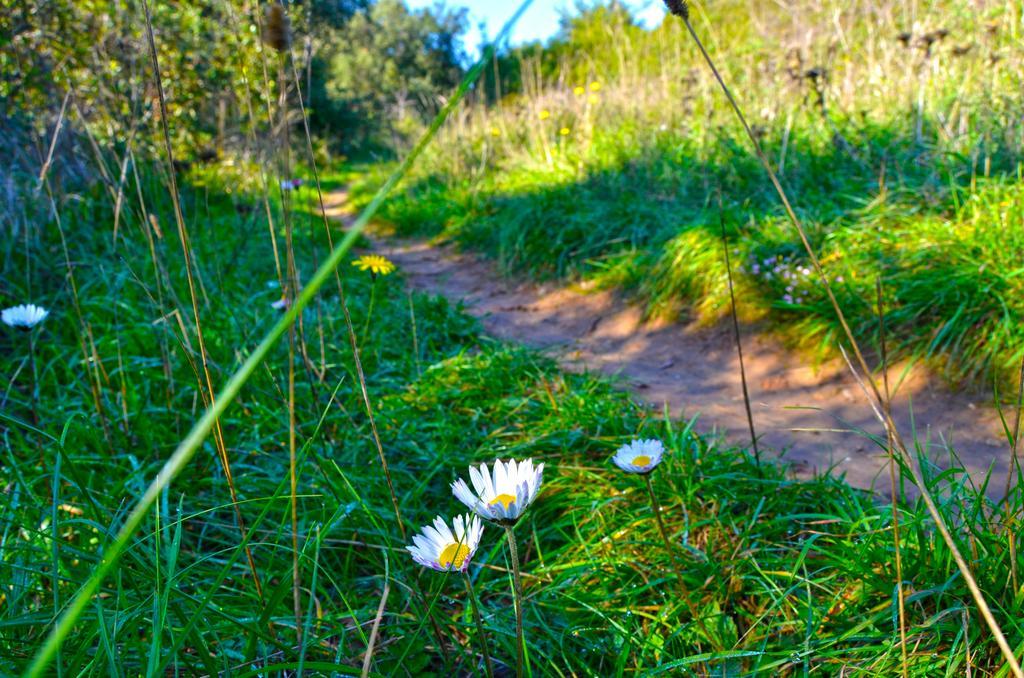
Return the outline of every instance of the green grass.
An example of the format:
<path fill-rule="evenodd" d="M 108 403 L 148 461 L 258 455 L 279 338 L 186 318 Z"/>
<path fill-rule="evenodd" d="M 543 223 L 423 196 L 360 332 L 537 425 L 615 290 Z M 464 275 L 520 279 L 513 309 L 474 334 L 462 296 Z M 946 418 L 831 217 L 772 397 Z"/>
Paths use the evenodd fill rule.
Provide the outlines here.
<path fill-rule="evenodd" d="M 971 16 L 964 2 L 950 1 L 921 8 L 920 25 L 938 27 L 958 15 L 956 33 L 926 57 L 920 48 L 904 49 L 894 36 L 911 28 L 894 3 L 878 15 L 852 10 L 847 3 L 795 3 L 790 14 L 775 6 L 753 9 L 743 2 L 696 4 L 697 25 L 736 92 L 811 237 L 858 337 L 867 344 L 876 332 L 875 280 L 883 282 L 893 350 L 898 357 L 923 359 L 952 381 L 988 387 L 992 379 L 1011 385 L 1024 353 L 1024 240 L 1017 225 L 1024 221 L 1024 197 L 1020 189 L 1021 126 L 1005 107 L 1020 103 L 1021 70 L 1001 64 L 1001 55 L 1020 54 L 1014 9 Z M 750 146 L 678 21 L 651 32 L 621 26 L 603 27 L 601 16 L 579 22 L 567 39 L 575 48 L 554 67 L 525 58 L 518 70 L 540 70 L 539 82 L 493 106 L 478 105 L 457 124 L 381 216 L 404 234 L 446 238 L 486 253 L 504 267 L 540 277 L 583 278 L 627 290 L 653 314 L 715 322 L 727 312 L 728 302 L 720 230 L 723 220 L 739 272 L 742 312 L 750 319 L 764 318 L 793 344 L 832 357 L 840 325 L 815 277 L 798 273 L 811 266 Z M 779 54 L 793 20 L 816 40 L 796 51 Z M 803 74 L 813 66 L 828 70 L 821 108 L 813 82 Z M 575 94 L 573 85 L 600 84 L 596 94 Z M 953 40 L 974 45 L 968 56 L 956 56 Z M 374 167 L 362 185 L 375 186 Z"/>
<path fill-rule="evenodd" d="M 528 656 L 535 675 L 811 673 L 885 675 L 899 671 L 890 507 L 832 477 L 792 481 L 779 464 L 756 469 L 750 455 L 643 408 L 602 378 L 567 374 L 532 352 L 481 337 L 474 321 L 441 299 L 413 294 L 417 349 L 412 342 L 410 306 L 399 275 L 380 279 L 361 357 L 404 520 L 410 528 L 463 510 L 447 487 L 472 462 L 531 456 L 548 464 L 542 493 L 517 530 L 524 559 Z M 418 675 L 474 671 L 474 627 L 460 581 L 416 567 L 403 548 L 363 409 L 336 294 L 330 284 L 302 318 L 315 378 L 297 359 L 297 422 L 300 447 L 299 518 L 304 644 L 296 646 L 292 609 L 285 347 L 277 348 L 221 422 L 264 595 L 261 601 L 250 578 L 224 479 L 211 441 L 170 488 L 61 649 L 64 676 L 275 671 L 357 674 L 386 580 L 391 587 L 372 664 L 375 675 Z M 55 614 L 92 572 L 125 511 L 200 412 L 191 350 L 166 315 L 188 298 L 171 229 L 156 243 L 164 305 L 157 304 L 157 280 L 138 216 L 129 211 L 116 246 L 111 242 L 107 201 L 98 190 L 61 203 L 69 247 L 82 304 L 100 360 L 100 401 L 109 434 L 95 410 L 56 234 L 42 211 L 28 216 L 3 252 L 4 302 L 30 298 L 54 310 L 35 336 L 39 401 L 34 408 L 25 334 L 3 331 L 0 370 L 5 375 L 0 518 L 0 673 L 18 673 L 41 645 Z M 202 284 L 201 310 L 215 384 L 224 379 L 277 316 L 269 305 L 280 295 L 262 213 L 240 176 L 205 174 L 184 192 Z M 910 499 L 899 504 L 913 675 L 961 675 L 969 658 L 975 670 L 995 670 L 1001 663 L 924 508 Z M 1012 645 L 1024 643 L 1022 596 L 1011 588 L 1006 538 L 993 529 L 1003 514 L 955 468 L 931 482 Z M 514 658 L 514 628 L 507 558 L 499 529 L 489 527 L 471 570 L 481 602 L 492 655 L 506 668 Z M 612 467 L 609 454 L 635 436 L 659 437 L 671 451 L 653 479 L 683 571 L 661 543 L 641 481 Z M 309 271 L 314 247 L 324 254 L 319 222 L 308 222 L 309 189 L 302 189 L 295 221 L 299 271 Z M 347 264 L 342 271 L 355 327 L 363 327 L 372 281 Z M 152 210 L 167 214 L 166 193 L 145 173 L 142 187 Z M 680 576 L 711 637 L 698 628 L 677 592 Z M 449 657 L 442 656 L 424 606 L 440 626 Z"/>
<path fill-rule="evenodd" d="M 839 325 L 825 295 L 812 276 L 798 274 L 810 263 L 749 156 L 694 167 L 685 140 L 674 136 L 639 141 L 620 130 L 598 133 L 589 149 L 549 166 L 528 158 L 495 168 L 478 180 L 458 175 L 425 180 L 410 187 L 403 198 L 389 205 L 382 216 L 406 235 L 442 236 L 487 253 L 505 267 L 539 276 L 591 279 L 632 293 L 654 314 L 690 314 L 712 323 L 727 313 L 728 299 L 719 223 L 724 218 L 734 260 L 738 262 L 744 314 L 752 318 L 768 317 L 795 342 L 822 352 L 831 350 Z M 1024 200 L 1015 174 L 971 182 L 968 166 L 954 162 L 935 177 L 888 177 L 892 184 L 880 189 L 876 178 L 836 154 L 817 157 L 809 154 L 785 179 L 803 217 L 811 224 L 813 243 L 837 283 L 839 299 L 860 337 L 871 338 L 877 321 L 874 305 L 875 279 L 882 279 L 896 349 L 902 357 L 928 358 L 953 380 L 987 381 L 994 372 L 1005 379 L 1024 356 L 1022 240 L 1019 229 L 1007 227 L 1024 219 Z M 919 195 L 930 188 L 943 197 L 934 207 L 920 202 Z M 719 178 L 739 165 L 748 167 L 739 178 Z M 723 209 L 717 207 L 717 190 L 722 189 Z M 632 157 L 618 165 L 611 158 Z M 770 276 L 771 268 L 786 267 Z"/>
<path fill-rule="evenodd" d="M 374 279 L 344 262 L 339 273 L 360 344 L 367 389 L 406 530 L 463 510 L 448 487 L 471 463 L 528 456 L 546 464 L 545 485 L 517 529 L 524 564 L 526 649 L 533 675 L 898 675 L 902 670 L 893 521 L 900 527 L 909 675 L 1009 674 L 927 509 L 908 491 L 891 505 L 832 476 L 797 481 L 777 461 L 758 467 L 748 453 L 639 405 L 605 378 L 567 373 L 534 352 L 486 338 L 471 318 L 442 299 L 406 292 L 401 274 Z M 284 345 L 273 348 L 220 421 L 239 501 L 234 503 L 212 439 L 164 492 L 54 657 L 56 675 L 359 674 L 378 619 L 370 675 L 458 675 L 479 673 L 476 632 L 461 582 L 412 563 L 383 478 L 337 288 L 330 280 L 300 316 L 297 356 Z M 119 215 L 106 188 L 54 166 L 58 226 L 33 171 L 9 176 L 9 200 L 0 217 L 0 306 L 32 301 L 52 310 L 33 334 L 0 328 L 0 675 L 28 670 L 60 614 L 91 583 L 132 507 L 204 411 L 204 370 L 165 176 L 141 156 L 127 176 Z M 745 315 L 771 317 L 806 343 L 828 344 L 835 322 L 811 286 L 794 290 L 804 301 L 782 304 L 786 284 L 753 273 L 754 261 L 797 269 L 804 263 L 749 152 L 719 119 L 705 82 L 678 79 L 685 56 L 670 27 L 652 36 L 623 27 L 613 51 L 602 29 L 590 35 L 603 60 L 566 63 L 571 78 L 589 80 L 596 70 L 611 77 L 595 103 L 561 91 L 526 92 L 497 109 L 468 110 L 384 216 L 406 233 L 445 234 L 540 276 L 585 276 L 633 290 L 657 313 L 691 307 L 710 322 L 724 310 L 717 193 L 720 187 L 730 246 L 749 268 L 741 280 Z M 973 110 L 984 89 L 1008 93 L 1019 72 L 1009 58 L 985 72 L 982 59 L 903 73 L 891 52 L 865 61 L 873 107 L 858 117 L 861 92 L 839 96 L 834 120 L 785 101 L 796 94 L 754 67 L 766 44 L 757 15 L 740 13 L 715 33 L 715 49 L 730 55 L 728 71 L 769 108 L 765 144 L 780 157 L 787 110 L 798 120 L 787 139 L 785 180 L 795 195 L 860 334 L 873 325 L 870 292 L 877 274 L 885 278 L 893 332 L 901 351 L 947 362 L 952 376 L 1003 370 L 1020 352 L 1020 212 L 1013 123 L 997 124 L 1016 99 L 1009 95 Z M 280 319 L 281 282 L 259 193 L 261 167 L 234 160 L 191 170 L 182 192 L 211 383 L 227 382 Z M 945 472 L 922 460 L 929 489 L 1012 647 L 1024 650 L 1024 594 L 1015 539 L 1024 501 L 1019 485 L 1004 504 L 973 483 L 954 458 Z M 516 653 L 508 555 L 498 528 L 489 527 L 471 568 L 489 648 L 505 675 Z M 638 436 L 661 438 L 670 454 L 652 477 L 671 544 L 662 542 L 641 479 L 619 472 L 608 460 L 618 446 Z M 327 245 L 309 181 L 292 196 L 293 252 L 302 282 L 327 257 Z M 977 51 L 1014 50 L 1017 8 L 994 17 L 1006 33 Z M 379 180 L 379 167 L 337 170 L 324 189 Z M 878 42 L 855 33 L 839 61 L 857 64 Z M 297 444 L 297 522 L 292 522 L 288 445 L 293 429 Z M 960 119 L 969 129 L 950 140 L 943 105 L 981 112 Z M 920 80 L 928 96 L 923 116 L 897 105 Z M 270 201 L 278 250 L 286 250 L 281 202 Z M 949 0 L 969 32 L 989 19 Z M 298 551 L 298 622 L 294 605 L 293 543 Z M 262 589 L 253 582 L 244 547 L 249 546 Z M 815 9 L 818 24 L 839 6 Z M 287 396 L 294 369 L 295 404 Z"/>

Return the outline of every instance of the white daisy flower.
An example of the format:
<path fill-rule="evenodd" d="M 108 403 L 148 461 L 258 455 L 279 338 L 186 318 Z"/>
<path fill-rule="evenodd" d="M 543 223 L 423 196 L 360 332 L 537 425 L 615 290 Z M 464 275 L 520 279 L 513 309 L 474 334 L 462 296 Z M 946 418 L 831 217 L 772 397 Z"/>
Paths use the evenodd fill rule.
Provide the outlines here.
<path fill-rule="evenodd" d="M 0 314 L 3 322 L 9 326 L 13 327 L 29 329 L 42 322 L 48 316 L 49 311 L 33 304 L 20 305 L 4 309 Z"/>
<path fill-rule="evenodd" d="M 279 300 L 275 301 L 270 304 L 271 308 L 275 310 L 284 310 L 288 308 L 288 300 L 282 296 Z"/>
<path fill-rule="evenodd" d="M 483 526 L 479 517 L 467 514 L 454 516 L 453 524 L 454 530 L 450 529 L 441 515 L 436 517 L 432 526 L 424 526 L 420 534 L 413 535 L 414 545 L 406 547 L 417 563 L 438 571 L 457 571 L 465 572 L 478 547 L 483 530 Z"/>
<path fill-rule="evenodd" d="M 650 473 L 663 460 L 664 448 L 661 441 L 652 439 L 636 440 L 620 447 L 611 460 L 621 469 L 629 473 L 644 474 Z"/>
<path fill-rule="evenodd" d="M 471 491 L 463 479 L 456 480 L 451 486 L 456 497 L 477 514 L 485 519 L 507 524 L 515 522 L 533 501 L 542 482 L 544 463 L 535 467 L 531 458 L 518 463 L 514 459 L 507 462 L 496 460 L 493 466 L 493 472 L 489 472 L 486 464 L 481 464 L 478 468 L 469 467 L 470 478 L 475 491 Z"/>

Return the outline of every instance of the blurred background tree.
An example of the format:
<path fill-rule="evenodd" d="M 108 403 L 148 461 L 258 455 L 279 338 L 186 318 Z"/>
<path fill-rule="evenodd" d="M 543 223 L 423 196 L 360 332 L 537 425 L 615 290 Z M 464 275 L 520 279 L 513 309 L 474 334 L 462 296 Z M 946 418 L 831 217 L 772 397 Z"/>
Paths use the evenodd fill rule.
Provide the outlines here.
<path fill-rule="evenodd" d="M 380 0 L 374 4 L 355 13 L 339 27 L 322 32 L 313 65 L 312 105 L 317 128 L 338 140 L 344 148 L 379 148 L 401 145 L 404 136 L 439 108 L 443 96 L 454 88 L 462 77 L 467 59 L 460 41 L 467 27 L 466 10 L 448 10 L 442 4 L 431 9 L 411 10 L 400 0 Z"/>
<path fill-rule="evenodd" d="M 577 2 L 573 11 L 562 16 L 559 32 L 546 42 L 536 41 L 500 50 L 496 57 L 494 67 L 486 70 L 480 80 L 488 102 L 493 103 L 507 96 L 520 94 L 531 85 L 536 89 L 555 83 L 576 83 L 600 76 L 603 81 L 619 78 L 625 61 L 622 57 L 623 51 L 630 51 L 651 32 L 642 27 L 627 7 L 616 0 L 592 3 Z"/>
<path fill-rule="evenodd" d="M 357 12 L 364 11 L 372 4 L 372 0 L 311 0 L 307 2 L 300 0 L 294 4 L 298 7 L 307 7 L 310 21 L 312 26 L 327 26 L 334 29 L 342 28 Z"/>
<path fill-rule="evenodd" d="M 37 166 L 66 94 L 71 93 L 65 118 L 71 137 L 87 132 L 101 148 L 126 147 L 129 141 L 137 154 L 159 142 L 159 106 L 145 29 L 143 4 L 104 0 L 0 0 L 0 130 L 10 142 L 0 154 L 3 165 Z M 407 135 L 438 108 L 439 98 L 455 86 L 464 72 L 466 57 L 461 42 L 466 26 L 465 11 L 437 7 L 412 11 L 400 0 L 302 0 L 285 4 L 296 35 L 291 51 L 315 130 L 331 147 L 353 155 L 400 146 Z M 213 159 L 227 152 L 252 152 L 246 145 L 252 131 L 258 140 L 269 137 L 269 108 L 278 99 L 275 56 L 260 44 L 259 25 L 268 3 L 231 0 L 199 0 L 187 3 L 150 2 L 176 156 L 184 162 Z M 286 86 L 296 89 L 291 76 Z"/>

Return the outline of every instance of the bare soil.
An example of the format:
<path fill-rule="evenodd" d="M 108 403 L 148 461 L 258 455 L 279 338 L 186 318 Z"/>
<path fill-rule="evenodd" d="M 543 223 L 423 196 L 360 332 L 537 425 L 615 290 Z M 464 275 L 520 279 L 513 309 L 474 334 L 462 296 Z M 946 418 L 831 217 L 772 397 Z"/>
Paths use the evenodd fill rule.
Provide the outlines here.
<path fill-rule="evenodd" d="M 466 311 L 479 319 L 488 334 L 539 349 L 570 370 L 598 372 L 613 377 L 640 400 L 680 418 L 698 415 L 698 430 L 721 432 L 729 442 L 749 445 L 749 432 L 742 393 L 738 359 L 731 322 L 710 328 L 645 319 L 642 310 L 617 293 L 559 284 L 543 284 L 501 274 L 493 263 L 448 245 L 376 237 L 373 249 L 397 263 L 412 288 L 463 302 Z M 867 432 L 884 439 L 884 431 L 863 390 L 841 359 L 815 368 L 759 327 L 742 327 L 744 358 L 755 426 L 763 456 L 782 456 L 800 477 L 832 470 L 856 486 L 887 493 L 890 486 L 886 451 L 863 434 Z M 894 416 L 905 440 L 917 439 L 931 460 L 928 471 L 951 467 L 951 449 L 977 483 L 991 470 L 990 496 L 1002 495 L 1008 464 L 1008 447 L 997 412 L 982 396 L 952 391 L 923 368 L 900 366 L 891 370 Z M 332 197 L 336 207 L 344 194 Z"/>

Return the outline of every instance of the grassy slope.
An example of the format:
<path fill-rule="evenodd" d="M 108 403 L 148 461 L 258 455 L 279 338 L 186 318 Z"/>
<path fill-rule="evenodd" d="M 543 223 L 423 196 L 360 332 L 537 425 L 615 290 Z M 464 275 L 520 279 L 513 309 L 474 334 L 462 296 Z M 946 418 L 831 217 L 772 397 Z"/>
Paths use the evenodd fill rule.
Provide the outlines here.
<path fill-rule="evenodd" d="M 859 336 L 868 341 L 875 333 L 874 280 L 883 280 L 893 343 L 901 354 L 927 358 L 953 378 L 987 382 L 994 373 L 1009 383 L 1024 354 L 1024 268 L 1024 198 L 1018 182 L 1022 127 L 1010 111 L 1020 106 L 1021 72 L 1016 10 L 1000 5 L 978 12 L 952 0 L 923 8 L 914 27 L 900 3 L 873 3 L 871 10 L 846 3 L 796 3 L 792 13 L 742 2 L 717 3 L 697 20 L 803 218 Z M 652 35 L 633 28 L 585 24 L 574 31 L 572 57 L 563 61 L 557 80 L 528 85 L 525 93 L 491 109 L 477 108 L 455 126 L 402 198 L 389 204 L 384 216 L 403 232 L 444 236 L 491 254 L 504 265 L 540 275 L 596 278 L 634 293 L 655 313 L 691 312 L 708 323 L 722 317 L 728 300 L 720 238 L 721 219 L 740 271 L 744 313 L 753 318 L 767 317 L 796 343 L 823 353 L 831 352 L 838 325 L 820 285 L 801 271 L 810 266 L 745 138 L 679 24 L 671 21 Z M 953 15 L 957 29 L 926 53 L 919 45 L 927 31 L 947 25 Z M 903 48 L 895 36 L 913 28 L 913 47 Z M 828 82 L 805 77 L 815 66 L 828 70 Z"/>
<path fill-rule="evenodd" d="M 543 493 L 518 529 L 525 561 L 529 655 L 536 674 L 610 675 L 643 670 L 704 673 L 713 665 L 738 670 L 893 673 L 899 661 L 894 625 L 891 512 L 838 480 L 792 481 L 775 465 L 758 472 L 747 453 L 696 437 L 687 426 L 651 415 L 601 379 L 567 374 L 529 352 L 481 338 L 471 320 L 439 299 L 413 296 L 417 352 L 413 350 L 409 303 L 398 276 L 380 279 L 369 323 L 370 280 L 347 265 L 342 271 L 356 328 L 368 327 L 361 354 L 404 518 L 411 527 L 460 510 L 447 485 L 472 462 L 531 455 L 547 463 Z M 305 665 L 309 672 L 357 672 L 385 582 L 391 587 L 373 668 L 383 674 L 447 673 L 472 667 L 472 626 L 460 582 L 415 567 L 402 547 L 357 389 L 337 294 L 328 290 L 302 320 L 313 367 L 326 370 L 322 383 L 297 362 L 297 423 L 301 455 L 299 535 L 306 643 L 296 649 L 291 604 L 291 536 L 287 494 L 287 355 L 283 347 L 244 391 L 222 424 L 265 595 L 261 602 L 251 582 L 212 442 L 178 481 L 62 651 L 65 675 L 125 675 L 173 669 L 185 674 Z M 0 373 L 5 375 L 2 433 L 0 529 L 0 673 L 17 672 L 38 648 L 53 614 L 87 576 L 127 501 L 138 494 L 197 414 L 195 336 L 181 337 L 175 308 L 188 326 L 188 299 L 175 235 L 167 223 L 154 245 L 160 273 L 155 273 L 141 222 L 129 206 L 114 247 L 108 201 L 97 188 L 59 202 L 82 308 L 99 358 L 99 400 L 109 434 L 94 408 L 88 361 L 84 361 L 57 233 L 42 207 L 7 222 L 17 237 L 3 239 L 3 304 L 29 298 L 54 310 L 35 337 L 39 400 L 35 408 L 26 334 L 0 332 Z M 215 384 L 229 373 L 274 317 L 269 304 L 279 296 L 266 226 L 242 173 L 197 177 L 184 202 L 201 278 L 200 305 Z M 900 504 L 914 674 L 961 674 L 969 651 L 974 667 L 999 666 L 987 633 L 968 613 L 968 597 L 921 506 Z M 1011 589 L 1004 539 L 989 531 L 980 500 L 953 473 L 939 481 L 948 492 L 943 508 L 956 524 L 1012 643 L 1024 642 L 1024 603 Z M 672 453 L 653 478 L 669 531 L 679 546 L 683 585 L 705 617 L 711 640 L 696 627 L 681 601 L 675 561 L 660 541 L 641 482 L 614 470 L 607 456 L 636 434 L 664 439 Z M 497 529 L 488 529 L 472 571 L 484 610 L 493 655 L 505 662 L 513 656 L 514 627 L 504 549 Z M 318 223 L 302 210 L 311 197 L 303 188 L 295 221 L 299 271 L 309 271 L 315 247 L 323 257 Z M 152 213 L 170 214 L 165 189 L 146 173 L 141 188 Z M 423 614 L 427 599 L 451 653 L 447 668 Z M 36 416 L 38 429 L 64 439 L 63 456 L 51 438 L 29 427 Z M 706 661 L 703 652 L 735 653 Z"/>

